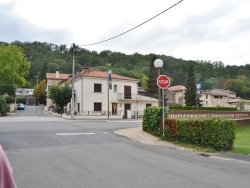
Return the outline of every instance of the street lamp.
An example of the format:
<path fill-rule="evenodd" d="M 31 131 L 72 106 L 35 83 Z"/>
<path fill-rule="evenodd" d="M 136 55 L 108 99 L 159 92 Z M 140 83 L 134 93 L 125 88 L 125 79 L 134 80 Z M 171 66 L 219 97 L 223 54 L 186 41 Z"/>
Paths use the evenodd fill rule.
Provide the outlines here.
<path fill-rule="evenodd" d="M 160 59 L 156 59 L 154 62 L 154 66 L 157 68 L 158 72 L 158 78 L 160 75 L 160 69 L 163 65 L 163 61 Z M 158 86 L 158 98 L 159 102 L 158 100 L 158 105 L 161 106 L 161 98 L 160 89 Z"/>
<path fill-rule="evenodd" d="M 71 104 L 71 119 L 74 119 L 74 108 L 75 104 L 74 103 L 75 98 L 74 95 L 74 88 L 75 72 L 75 54 L 74 56 L 75 50 L 75 45 L 73 42 L 72 49 L 72 62 L 73 60 L 72 67 L 72 81 L 71 86 L 72 92 L 72 96 L 71 101 L 72 99 Z"/>

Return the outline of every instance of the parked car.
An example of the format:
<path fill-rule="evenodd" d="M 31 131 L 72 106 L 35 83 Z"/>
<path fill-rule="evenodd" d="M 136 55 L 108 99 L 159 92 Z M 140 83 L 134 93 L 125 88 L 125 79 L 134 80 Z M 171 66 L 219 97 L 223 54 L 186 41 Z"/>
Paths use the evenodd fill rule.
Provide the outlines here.
<path fill-rule="evenodd" d="M 25 110 L 25 107 L 23 103 L 18 103 L 17 106 L 17 110 Z"/>

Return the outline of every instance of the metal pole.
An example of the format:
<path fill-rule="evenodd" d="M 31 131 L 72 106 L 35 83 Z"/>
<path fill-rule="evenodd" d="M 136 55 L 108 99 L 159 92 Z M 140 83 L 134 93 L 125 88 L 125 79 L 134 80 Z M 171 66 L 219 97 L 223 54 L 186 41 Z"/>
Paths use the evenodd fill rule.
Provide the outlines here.
<path fill-rule="evenodd" d="M 161 97 L 160 88 L 158 86 L 158 105 L 161 106 Z M 158 72 L 158 78 L 160 75 L 160 68 L 157 68 Z"/>
<path fill-rule="evenodd" d="M 110 86 L 109 79 L 109 72 L 107 72 L 107 79 L 108 85 L 107 83 L 108 88 L 107 86 L 108 91 L 107 95 L 108 93 L 108 102 L 107 100 L 108 104 L 108 113 L 107 111 L 108 115 L 108 120 L 109 118 L 109 90 Z"/>
<path fill-rule="evenodd" d="M 73 61 L 72 66 L 72 83 L 71 81 L 72 94 L 71 109 L 71 119 L 74 119 L 74 82 L 75 72 L 74 74 L 75 70 L 75 62 L 74 55 L 75 49 L 75 45 L 73 42 L 72 51 L 72 57 Z"/>
<path fill-rule="evenodd" d="M 165 114 L 164 103 L 164 89 L 162 89 L 162 116 L 163 130 L 163 139 L 165 136 L 164 130 L 165 128 L 165 116 L 164 118 Z"/>

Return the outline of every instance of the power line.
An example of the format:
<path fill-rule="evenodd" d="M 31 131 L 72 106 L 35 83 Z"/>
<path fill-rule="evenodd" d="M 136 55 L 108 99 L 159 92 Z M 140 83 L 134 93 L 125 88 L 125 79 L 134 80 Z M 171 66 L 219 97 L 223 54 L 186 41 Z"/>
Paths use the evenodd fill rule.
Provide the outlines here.
<path fill-rule="evenodd" d="M 76 45 L 79 46 L 89 46 L 98 44 L 103 43 L 116 38 L 125 34 L 141 26 L 157 17 L 169 10 L 181 3 L 181 2 L 185 0 L 182 0 L 178 2 L 166 9 L 153 17 L 138 25 L 124 32 L 113 37 L 109 38 L 108 39 L 93 43 L 86 44 L 82 45 Z"/>

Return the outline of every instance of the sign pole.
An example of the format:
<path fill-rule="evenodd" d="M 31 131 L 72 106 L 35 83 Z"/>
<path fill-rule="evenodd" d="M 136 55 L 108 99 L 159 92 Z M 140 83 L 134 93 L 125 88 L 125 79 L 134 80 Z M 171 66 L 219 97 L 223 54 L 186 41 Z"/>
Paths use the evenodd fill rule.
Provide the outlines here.
<path fill-rule="evenodd" d="M 165 125 L 165 116 L 164 118 L 165 114 L 164 103 L 164 89 L 162 89 L 162 116 L 163 130 L 163 137 L 164 139 L 165 133 L 164 134 Z"/>

